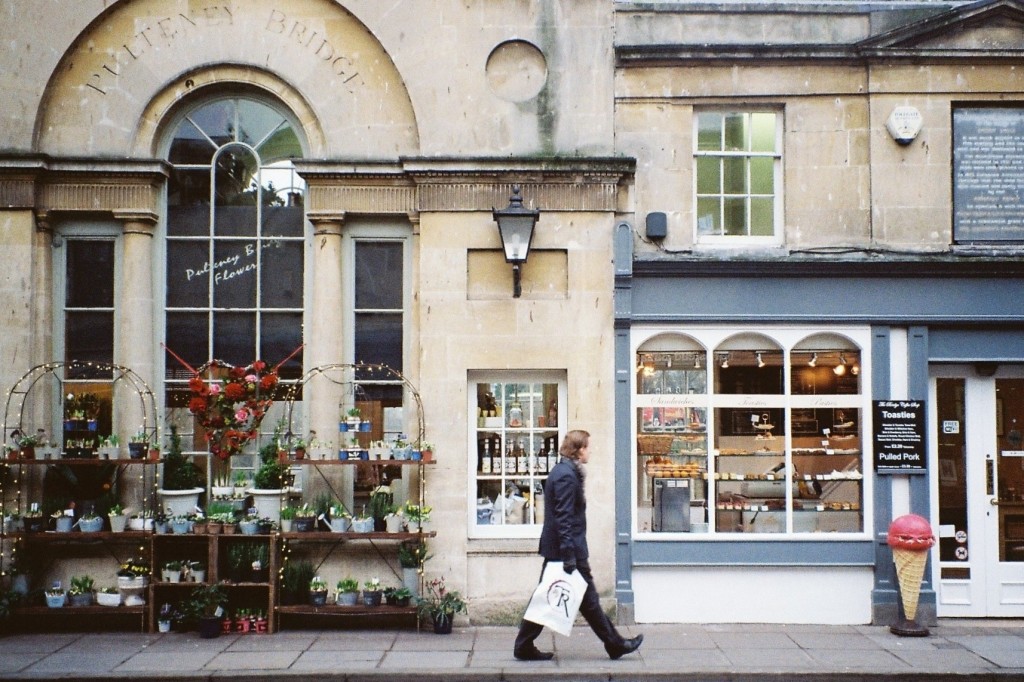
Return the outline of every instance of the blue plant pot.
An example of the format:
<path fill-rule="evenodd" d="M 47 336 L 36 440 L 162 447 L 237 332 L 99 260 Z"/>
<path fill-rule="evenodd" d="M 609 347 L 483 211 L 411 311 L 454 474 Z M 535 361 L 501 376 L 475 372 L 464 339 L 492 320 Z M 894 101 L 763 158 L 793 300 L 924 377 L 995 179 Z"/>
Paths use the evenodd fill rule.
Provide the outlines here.
<path fill-rule="evenodd" d="M 87 533 L 98 532 L 102 530 L 104 522 L 102 516 L 90 519 L 79 519 L 79 527 L 81 531 Z"/>

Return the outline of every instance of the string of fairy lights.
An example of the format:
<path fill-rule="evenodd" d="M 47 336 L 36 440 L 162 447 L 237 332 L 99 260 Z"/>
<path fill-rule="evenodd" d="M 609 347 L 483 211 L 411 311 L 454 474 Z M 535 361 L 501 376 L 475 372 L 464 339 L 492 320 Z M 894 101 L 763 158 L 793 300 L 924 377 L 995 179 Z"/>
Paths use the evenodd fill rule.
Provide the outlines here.
<path fill-rule="evenodd" d="M 26 459 L 10 460 L 7 453 L 19 451 L 22 444 L 7 442 L 15 433 L 26 434 L 26 405 L 33 390 L 47 390 L 43 381 L 49 377 L 55 382 L 49 389 L 55 392 L 56 401 L 52 404 L 45 395 L 36 416 L 52 426 L 55 422 L 54 407 L 65 418 L 66 386 L 93 384 L 109 385 L 112 401 L 117 385 L 126 385 L 139 400 L 142 422 L 130 433 L 145 434 L 149 442 L 159 443 L 155 394 L 145 381 L 129 367 L 107 362 L 70 360 L 72 361 L 54 361 L 37 365 L 28 370 L 6 393 L 3 428 L 4 448 L 4 475 L 0 477 L 0 518 L 4 524 L 0 538 L 4 538 L 12 531 L 7 527 L 14 515 L 23 512 L 23 464 L 31 472 L 36 462 L 44 466 L 70 462 L 81 463 L 93 460 L 60 460 L 61 447 L 57 451 L 57 459 L 32 460 L 30 465 Z M 0 544 L 0 579 L 9 575 L 18 567 L 18 550 L 20 542 Z M 140 465 L 138 478 L 142 510 L 148 509 L 156 497 L 157 477 L 153 476 L 151 484 L 147 487 L 146 478 L 152 467 Z M 9 508 L 7 488 L 15 490 L 13 514 Z M 148 460 L 127 460 L 120 463 L 136 462 L 147 464 Z M 145 545 L 140 545 L 137 549 L 140 554 L 145 553 Z M 107 460 L 96 460 L 97 464 Z"/>
<path fill-rule="evenodd" d="M 111 363 L 86 361 L 56 361 L 37 365 L 28 371 L 7 391 L 4 416 L 4 455 L 17 449 L 6 440 L 15 433 L 25 434 L 26 407 L 31 392 L 38 389 L 37 384 L 51 376 L 56 383 L 54 390 L 59 397 L 54 407 L 65 417 L 65 384 L 103 383 L 110 386 L 112 402 L 118 382 L 125 382 L 140 401 L 142 422 L 134 432 L 147 434 L 150 443 L 160 443 L 155 394 L 145 381 L 128 367 Z M 295 404 L 301 401 L 301 390 L 312 380 L 322 378 L 337 385 L 352 385 L 354 391 L 362 383 L 400 383 L 415 405 L 416 433 L 415 444 L 423 444 L 425 435 L 425 420 L 421 396 L 415 386 L 400 372 L 383 363 L 331 363 L 309 369 L 298 380 L 282 382 L 289 433 L 295 417 Z M 15 495 L 13 502 L 14 513 L 21 514 L 24 501 L 23 469 L 26 459 L 12 460 L 2 460 L 3 474 L 0 478 L 0 519 L 5 524 L 0 530 L 0 538 L 5 540 L 12 530 L 6 526 L 11 516 L 7 490 L 13 488 Z M 143 511 L 148 509 L 157 498 L 158 478 L 155 474 L 147 487 L 146 478 L 151 466 L 139 466 L 139 486 Z M 8 577 L 18 566 L 17 552 L 20 542 L 0 544 L 0 578 Z M 291 549 L 278 527 L 278 539 L 282 557 L 278 578 L 282 577 L 291 555 Z M 211 360 L 193 371 L 201 376 L 219 368 L 232 369 L 233 365 L 219 360 Z M 40 411 L 45 423 L 55 423 L 54 413 L 47 410 L 48 400 Z M 421 474 L 418 478 L 418 498 L 423 501 L 425 479 Z M 156 464 L 146 457 L 142 460 L 125 459 L 122 463 Z M 147 555 L 147 546 L 141 543 L 136 549 L 139 556 Z M 46 466 L 58 463 L 51 459 L 37 461 Z M 422 563 L 417 569 L 422 578 Z M 79 460 L 69 460 L 78 463 L 93 461 Z M 68 378 L 77 375 L 85 379 Z"/>

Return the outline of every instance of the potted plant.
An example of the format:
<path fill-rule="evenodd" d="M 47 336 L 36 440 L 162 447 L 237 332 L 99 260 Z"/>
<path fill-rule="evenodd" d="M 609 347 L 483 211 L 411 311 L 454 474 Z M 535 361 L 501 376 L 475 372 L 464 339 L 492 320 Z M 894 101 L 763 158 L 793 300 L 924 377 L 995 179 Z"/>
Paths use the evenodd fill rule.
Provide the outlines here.
<path fill-rule="evenodd" d="M 328 512 L 329 518 L 329 524 L 332 532 L 347 532 L 351 527 L 351 517 L 342 505 L 331 505 Z"/>
<path fill-rule="evenodd" d="M 326 582 L 316 575 L 309 583 L 309 603 L 314 606 L 322 606 L 326 605 L 327 596 L 328 590 Z"/>
<path fill-rule="evenodd" d="M 316 517 L 316 511 L 306 503 L 296 509 L 293 525 L 294 532 L 310 532 L 315 529 Z"/>
<path fill-rule="evenodd" d="M 404 607 L 408 606 L 413 595 L 409 588 L 404 587 L 389 587 L 384 589 L 384 597 L 387 604 L 391 606 Z"/>
<path fill-rule="evenodd" d="M 337 590 L 336 604 L 342 606 L 355 606 L 359 590 L 359 582 L 350 576 L 338 581 L 336 586 Z"/>
<path fill-rule="evenodd" d="M 293 531 L 293 523 L 297 513 L 297 508 L 291 505 L 288 505 L 281 509 L 280 514 L 280 523 L 282 532 L 287 533 Z"/>
<path fill-rule="evenodd" d="M 386 530 L 386 525 L 385 518 L 395 511 L 393 500 L 393 494 L 391 488 L 386 485 L 379 485 L 371 491 L 369 504 L 370 510 L 370 514 L 374 520 L 374 531 L 381 532 Z"/>
<path fill-rule="evenodd" d="M 90 606 L 93 601 L 94 582 L 92 578 L 87 575 L 72 577 L 70 588 L 67 593 L 70 605 L 74 607 L 79 607 Z"/>
<path fill-rule="evenodd" d="M 315 575 L 315 568 L 309 560 L 290 560 L 285 563 L 281 576 L 282 604 L 302 604 L 308 602 L 308 594 L 309 584 Z"/>
<path fill-rule="evenodd" d="M 162 579 L 164 582 L 177 583 L 181 581 L 183 562 L 178 560 L 174 560 L 164 563 L 162 570 Z"/>
<path fill-rule="evenodd" d="M 27 434 L 18 434 L 17 441 L 20 451 L 22 459 L 35 459 L 35 450 L 37 446 L 42 446 L 43 442 L 38 435 Z"/>
<path fill-rule="evenodd" d="M 411 591 L 414 597 L 419 595 L 419 576 L 425 562 L 430 558 L 425 541 L 407 541 L 400 544 L 398 548 L 398 560 L 403 572 L 403 585 Z"/>
<path fill-rule="evenodd" d="M 161 499 L 161 507 L 171 515 L 185 515 L 193 513 L 197 507 L 200 494 L 204 491 L 206 482 L 204 472 L 187 456 L 183 454 L 181 447 L 181 438 L 176 426 L 171 425 L 170 445 L 163 463 L 163 473 L 162 486 L 157 492 Z"/>
<path fill-rule="evenodd" d="M 52 513 L 51 516 L 54 522 L 55 531 L 59 533 L 63 533 L 72 531 L 74 524 L 73 510 L 69 509 L 67 510 L 59 510 Z"/>
<path fill-rule="evenodd" d="M 426 583 L 427 595 L 417 598 L 416 602 L 418 611 L 421 617 L 429 618 L 433 624 L 434 632 L 438 634 L 451 634 L 454 616 L 459 613 L 467 613 L 467 604 L 458 591 L 447 589 L 444 578 L 440 577 L 429 581 Z"/>
<path fill-rule="evenodd" d="M 361 410 L 357 407 L 352 407 L 347 412 L 346 424 L 349 431 L 354 431 L 358 430 L 361 423 Z"/>
<path fill-rule="evenodd" d="M 434 448 L 434 444 L 424 441 L 419 444 L 419 450 L 421 454 L 421 460 L 426 463 L 433 462 Z"/>
<path fill-rule="evenodd" d="M 115 504 L 108 509 L 108 517 L 111 531 L 117 533 L 123 532 L 126 527 L 128 518 L 123 507 L 119 504 Z"/>
<path fill-rule="evenodd" d="M 239 499 L 244 497 L 246 488 L 249 486 L 249 478 L 244 471 L 236 471 L 233 476 L 233 497 Z"/>
<path fill-rule="evenodd" d="M 38 502 L 32 502 L 28 510 L 23 517 L 23 523 L 25 532 L 41 532 L 46 530 L 47 521 L 43 514 Z"/>
<path fill-rule="evenodd" d="M 269 548 L 267 544 L 261 543 L 253 545 L 250 554 L 251 564 L 250 562 L 251 574 L 250 580 L 255 583 L 265 583 L 269 582 Z"/>
<path fill-rule="evenodd" d="M 144 431 L 140 431 L 129 438 L 128 448 L 131 459 L 144 459 L 148 450 L 149 442 L 149 434 Z"/>
<path fill-rule="evenodd" d="M 286 501 L 285 493 L 291 473 L 287 460 L 282 461 L 278 458 L 279 440 L 283 425 L 279 424 L 274 433 L 274 438 L 260 449 L 260 456 L 261 464 L 254 475 L 253 488 L 247 489 L 246 493 L 253 496 L 253 504 L 261 517 L 267 517 L 276 522 L 280 520 L 280 511 Z"/>
<path fill-rule="evenodd" d="M 93 511 L 90 511 L 80 517 L 78 523 L 79 529 L 85 533 L 97 532 L 101 531 L 103 527 L 104 519 Z"/>
<path fill-rule="evenodd" d="M 364 605 L 370 607 L 380 606 L 382 598 L 382 592 L 381 581 L 377 576 L 364 581 L 363 600 Z"/>
<path fill-rule="evenodd" d="M 121 596 L 117 586 L 105 586 L 96 593 L 96 601 L 99 606 L 116 607 L 120 605 L 121 601 Z"/>
<path fill-rule="evenodd" d="M 239 530 L 244 535 L 256 535 L 259 530 L 259 522 L 260 518 L 254 510 L 250 510 L 248 514 L 239 521 Z"/>
<path fill-rule="evenodd" d="M 186 603 L 186 611 L 198 620 L 199 626 L 199 633 L 201 638 L 217 638 L 221 632 L 220 621 L 228 601 L 226 591 L 220 583 L 209 584 L 195 587 Z"/>
<path fill-rule="evenodd" d="M 162 633 L 170 632 L 173 620 L 174 611 L 169 603 L 164 603 L 161 607 L 160 611 L 157 617 L 158 631 Z"/>
<path fill-rule="evenodd" d="M 306 451 L 306 443 L 301 437 L 294 442 L 293 446 L 293 450 L 294 456 L 296 460 L 301 460 L 305 459 Z"/>
<path fill-rule="evenodd" d="M 99 443 L 98 454 L 105 459 L 119 459 L 120 455 L 119 444 L 120 446 L 120 439 L 115 433 L 102 438 Z"/>
<path fill-rule="evenodd" d="M 403 506 L 401 512 L 407 521 L 410 532 L 418 532 L 429 519 L 432 511 L 431 507 L 424 505 L 419 505 L 408 502 Z"/>
<path fill-rule="evenodd" d="M 44 592 L 46 606 L 50 608 L 62 608 L 66 602 L 66 594 L 58 582 L 52 587 Z"/>

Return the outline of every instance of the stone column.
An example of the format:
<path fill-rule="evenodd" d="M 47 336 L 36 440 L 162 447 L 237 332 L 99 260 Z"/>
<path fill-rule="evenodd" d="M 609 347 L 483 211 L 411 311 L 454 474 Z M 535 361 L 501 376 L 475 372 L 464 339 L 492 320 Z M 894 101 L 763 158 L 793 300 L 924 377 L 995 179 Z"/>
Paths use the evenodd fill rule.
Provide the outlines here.
<path fill-rule="evenodd" d="M 343 362 L 343 340 L 342 232 L 344 213 L 325 218 L 312 219 L 314 229 L 312 263 L 312 278 L 307 289 L 311 292 L 310 317 L 305 336 L 304 354 L 307 369 Z M 316 432 L 318 439 L 334 443 L 337 451 L 338 437 L 339 405 L 343 387 L 322 377 L 314 376 L 306 385 L 304 397 L 309 419 L 309 428 Z M 351 485 L 342 485 L 339 490 L 343 502 L 351 508 Z M 330 376 L 337 378 L 339 374 L 335 372 Z"/>
<path fill-rule="evenodd" d="M 156 217 L 148 214 L 114 214 L 123 224 L 122 279 L 116 304 L 117 318 L 114 363 L 129 368 L 139 376 L 152 391 L 156 383 L 154 354 L 157 347 L 155 340 L 153 266 L 155 256 L 153 241 Z M 114 431 L 125 439 L 143 428 L 145 416 L 149 421 L 144 425 L 151 429 L 156 425 L 153 421 L 158 415 L 145 415 L 143 402 L 128 393 L 134 388 L 119 381 L 115 398 Z"/>

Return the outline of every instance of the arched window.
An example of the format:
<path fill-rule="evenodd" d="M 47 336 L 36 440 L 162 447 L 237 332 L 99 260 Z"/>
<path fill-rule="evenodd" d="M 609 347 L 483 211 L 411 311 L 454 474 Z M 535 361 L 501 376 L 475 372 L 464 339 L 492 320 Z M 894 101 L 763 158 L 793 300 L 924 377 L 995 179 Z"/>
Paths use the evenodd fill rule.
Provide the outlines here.
<path fill-rule="evenodd" d="M 172 123 L 166 143 L 167 158 L 173 166 L 168 191 L 166 238 L 166 299 L 165 338 L 168 347 L 194 367 L 214 357 L 242 367 L 258 358 L 274 364 L 284 359 L 302 343 L 304 273 L 304 184 L 290 161 L 303 155 L 299 128 L 287 112 L 272 104 L 245 96 L 226 96 L 202 101 L 184 112 Z M 188 373 L 178 362 L 167 362 L 168 406 L 175 404 L 172 396 Z M 282 379 L 301 375 L 301 355 L 296 355 L 281 369 Z"/>

